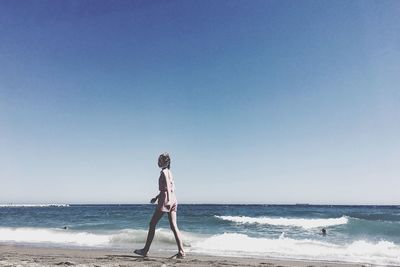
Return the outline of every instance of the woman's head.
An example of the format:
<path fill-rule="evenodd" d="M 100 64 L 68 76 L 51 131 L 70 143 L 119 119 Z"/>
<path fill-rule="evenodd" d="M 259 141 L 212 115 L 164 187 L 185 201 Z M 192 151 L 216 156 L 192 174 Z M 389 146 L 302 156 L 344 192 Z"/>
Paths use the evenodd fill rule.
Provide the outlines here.
<path fill-rule="evenodd" d="M 163 169 L 166 168 L 170 169 L 170 161 L 171 163 L 170 157 L 168 153 L 164 153 L 160 155 L 158 159 L 158 166 Z"/>

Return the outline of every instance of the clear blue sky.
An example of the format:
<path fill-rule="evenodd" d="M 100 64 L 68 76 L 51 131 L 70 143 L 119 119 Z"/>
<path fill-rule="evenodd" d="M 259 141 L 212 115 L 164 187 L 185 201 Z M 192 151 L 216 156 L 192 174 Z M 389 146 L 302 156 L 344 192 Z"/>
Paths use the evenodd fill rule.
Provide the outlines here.
<path fill-rule="evenodd" d="M 80 1 L 22 1 L 2 0 L 0 7 L 0 203 L 40 203 L 55 202 L 78 203 L 145 203 L 157 193 L 158 168 L 156 164 L 158 154 L 167 151 L 171 153 L 178 198 L 182 203 L 269 203 L 400 204 L 400 1 Z"/>

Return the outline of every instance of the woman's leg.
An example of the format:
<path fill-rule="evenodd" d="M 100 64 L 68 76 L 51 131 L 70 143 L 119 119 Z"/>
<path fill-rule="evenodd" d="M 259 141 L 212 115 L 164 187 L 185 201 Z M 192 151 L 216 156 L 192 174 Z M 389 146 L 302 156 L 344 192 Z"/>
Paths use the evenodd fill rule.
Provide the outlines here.
<path fill-rule="evenodd" d="M 178 230 L 177 223 L 177 218 L 176 211 L 172 211 L 168 213 L 168 216 L 171 229 L 173 231 L 175 238 L 179 251 L 183 256 L 185 253 L 183 249 L 183 245 L 182 240 L 179 229 Z"/>
<path fill-rule="evenodd" d="M 146 256 L 149 250 L 154 237 L 156 225 L 163 215 L 163 212 L 158 210 L 157 209 L 154 213 L 149 225 L 149 229 L 147 238 L 145 246 L 143 249 L 143 256 Z"/>

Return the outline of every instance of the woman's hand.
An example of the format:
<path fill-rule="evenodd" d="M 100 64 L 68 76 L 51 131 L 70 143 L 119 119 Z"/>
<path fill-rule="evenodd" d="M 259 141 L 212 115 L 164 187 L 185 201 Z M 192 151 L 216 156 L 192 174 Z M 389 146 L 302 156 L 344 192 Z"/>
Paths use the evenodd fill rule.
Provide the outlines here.
<path fill-rule="evenodd" d="M 154 204 L 157 200 L 159 196 L 158 194 L 157 196 L 151 199 L 150 203 Z"/>

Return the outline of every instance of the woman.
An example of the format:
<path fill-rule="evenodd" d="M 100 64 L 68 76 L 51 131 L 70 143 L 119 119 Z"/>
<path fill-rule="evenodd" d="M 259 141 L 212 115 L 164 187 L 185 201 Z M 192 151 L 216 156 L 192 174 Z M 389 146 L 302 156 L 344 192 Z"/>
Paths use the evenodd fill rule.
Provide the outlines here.
<path fill-rule="evenodd" d="M 156 197 L 151 200 L 151 203 L 155 203 L 158 198 L 158 203 L 151 220 L 149 225 L 149 229 L 147 238 L 146 243 L 143 249 L 138 249 L 133 252 L 142 256 L 147 257 L 150 246 L 154 237 L 156 225 L 161 218 L 165 212 L 167 212 L 170 226 L 174 234 L 175 238 L 178 248 L 178 252 L 175 256 L 178 258 L 184 258 L 185 254 L 181 237 L 179 230 L 177 226 L 177 200 L 175 195 L 175 191 L 174 182 L 172 174 L 170 170 L 170 157 L 168 153 L 164 153 L 159 156 L 158 162 L 158 166 L 162 169 L 159 179 L 159 189 L 160 193 Z"/>

